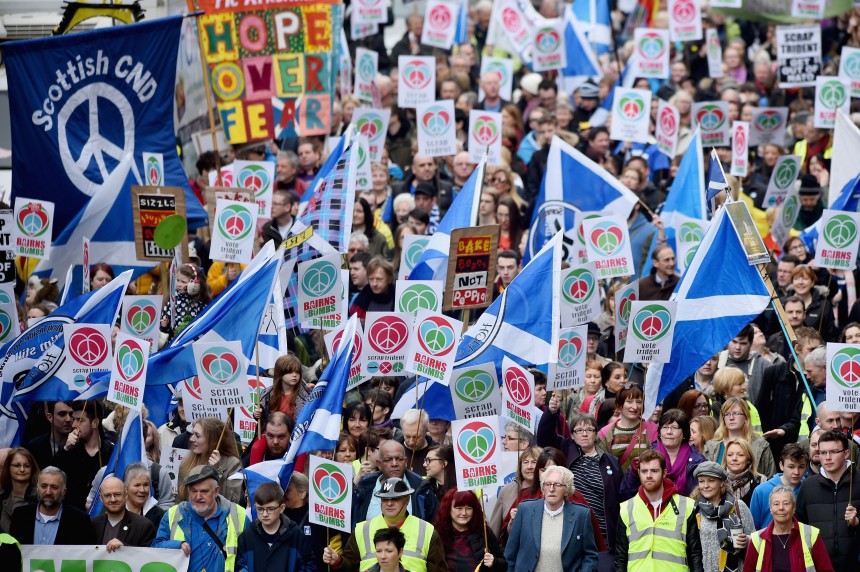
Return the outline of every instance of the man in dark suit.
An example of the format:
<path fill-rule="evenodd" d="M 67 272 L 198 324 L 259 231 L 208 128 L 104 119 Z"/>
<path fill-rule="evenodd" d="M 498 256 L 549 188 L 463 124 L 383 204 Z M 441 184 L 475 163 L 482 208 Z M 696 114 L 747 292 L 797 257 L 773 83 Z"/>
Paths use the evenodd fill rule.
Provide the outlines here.
<path fill-rule="evenodd" d="M 105 545 L 108 552 L 112 552 L 123 546 L 142 547 L 149 547 L 155 538 L 156 532 L 154 525 L 145 517 L 126 511 L 126 491 L 123 481 L 115 477 L 108 477 L 103 480 L 100 490 L 100 495 L 105 511 L 92 520 L 97 542 L 99 544 Z"/>
<path fill-rule="evenodd" d="M 541 555 L 543 545 L 562 548 L 558 562 L 545 562 L 542 566 L 560 565 L 560 570 L 596 571 L 598 566 L 598 550 L 589 509 L 578 504 L 565 501 L 573 492 L 573 475 L 567 468 L 560 466 L 550 466 L 541 476 L 541 486 L 544 495 L 543 499 L 523 502 L 519 506 L 505 550 L 505 557 L 508 562 L 508 572 L 531 572 L 536 568 Z"/>
<path fill-rule="evenodd" d="M 38 504 L 19 507 L 13 513 L 10 534 L 22 544 L 53 545 L 96 545 L 96 538 L 91 521 L 86 514 L 70 506 L 64 506 L 63 501 L 66 490 L 66 474 L 52 465 L 43 469 L 39 476 L 37 488 Z"/>

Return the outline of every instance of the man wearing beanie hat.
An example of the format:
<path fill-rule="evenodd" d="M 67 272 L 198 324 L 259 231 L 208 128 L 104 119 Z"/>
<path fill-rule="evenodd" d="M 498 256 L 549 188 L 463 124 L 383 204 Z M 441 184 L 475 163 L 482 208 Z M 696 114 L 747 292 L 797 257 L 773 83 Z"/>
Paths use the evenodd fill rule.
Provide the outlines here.
<path fill-rule="evenodd" d="M 447 570 L 445 551 L 440 538 L 432 524 L 408 513 L 411 496 L 414 491 L 408 482 L 398 477 L 391 477 L 383 481 L 381 488 L 373 494 L 380 499 L 382 514 L 370 520 L 358 523 L 341 556 L 329 546 L 324 549 L 323 561 L 333 569 L 348 572 L 358 572 L 369 569 L 376 563 L 375 552 L 373 548 L 373 537 L 377 531 L 387 527 L 397 528 L 404 534 L 406 541 L 401 559 L 404 569 L 414 572 L 421 572 Z"/>
<path fill-rule="evenodd" d="M 799 198 L 801 207 L 794 226 L 795 230 L 802 230 L 810 226 L 819 220 L 823 213 L 825 206 L 822 200 L 822 188 L 817 179 L 814 175 L 808 174 L 801 177 L 799 192 Z"/>
<path fill-rule="evenodd" d="M 600 91 L 598 85 L 591 80 L 588 80 L 577 88 L 574 94 L 574 100 L 576 105 L 573 118 L 571 124 L 575 129 L 579 129 L 578 126 L 589 122 L 600 102 Z"/>

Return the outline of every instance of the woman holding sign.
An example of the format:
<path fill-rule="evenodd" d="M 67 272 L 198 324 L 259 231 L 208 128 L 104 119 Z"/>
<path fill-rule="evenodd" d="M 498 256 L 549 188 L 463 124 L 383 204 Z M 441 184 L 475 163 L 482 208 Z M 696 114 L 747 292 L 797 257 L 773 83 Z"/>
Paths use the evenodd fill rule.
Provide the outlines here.
<path fill-rule="evenodd" d="M 474 491 L 460 491 L 455 488 L 450 490 L 443 496 L 434 526 L 445 547 L 447 565 L 450 572 L 472 572 L 483 571 L 503 572 L 507 570 L 507 562 L 504 557 L 503 551 L 495 534 L 484 525 L 484 514 L 479 500 Z"/>

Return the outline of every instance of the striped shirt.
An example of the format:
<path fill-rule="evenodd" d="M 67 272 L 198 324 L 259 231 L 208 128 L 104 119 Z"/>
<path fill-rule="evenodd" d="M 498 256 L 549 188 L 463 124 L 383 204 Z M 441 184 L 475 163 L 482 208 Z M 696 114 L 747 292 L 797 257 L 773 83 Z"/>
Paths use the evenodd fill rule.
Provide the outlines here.
<path fill-rule="evenodd" d="M 577 490 L 582 494 L 598 521 L 602 534 L 607 537 L 606 517 L 604 505 L 604 485 L 599 464 L 600 455 L 588 456 L 584 454 L 578 457 L 571 466 Z"/>

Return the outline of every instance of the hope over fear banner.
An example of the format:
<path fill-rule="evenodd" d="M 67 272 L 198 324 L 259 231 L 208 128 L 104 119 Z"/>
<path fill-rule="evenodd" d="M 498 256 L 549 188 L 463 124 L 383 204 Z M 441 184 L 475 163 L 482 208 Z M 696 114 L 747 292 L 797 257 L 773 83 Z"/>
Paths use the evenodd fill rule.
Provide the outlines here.
<path fill-rule="evenodd" d="M 202 43 L 220 116 L 227 140 L 232 144 L 303 135 L 327 134 L 330 130 L 331 110 L 337 76 L 339 33 L 343 18 L 341 2 L 333 0 L 268 0 L 264 3 L 226 2 L 219 0 L 203 0 L 198 4 L 207 15 L 201 17 Z"/>

